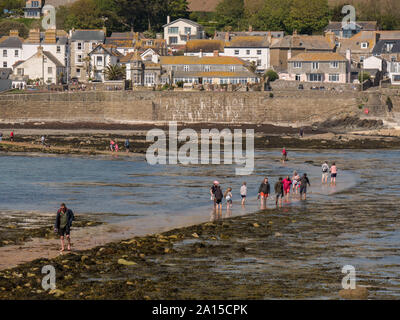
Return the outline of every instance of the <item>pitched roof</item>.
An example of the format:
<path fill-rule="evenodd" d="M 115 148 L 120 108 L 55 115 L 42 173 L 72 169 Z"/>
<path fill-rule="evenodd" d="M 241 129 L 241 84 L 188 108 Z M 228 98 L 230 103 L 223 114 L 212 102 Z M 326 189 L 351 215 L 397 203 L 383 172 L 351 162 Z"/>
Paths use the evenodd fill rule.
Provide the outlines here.
<path fill-rule="evenodd" d="M 122 56 L 122 54 L 118 51 L 116 47 L 112 45 L 99 44 L 88 54 L 90 55 L 96 51 L 100 48 L 107 52 L 109 54 L 115 56 Z"/>
<path fill-rule="evenodd" d="M 226 47 L 237 48 L 246 48 L 253 47 L 251 48 L 269 47 L 269 43 L 266 37 L 260 36 L 238 36 L 234 38 L 226 45 Z"/>
<path fill-rule="evenodd" d="M 22 48 L 22 45 L 23 41 L 21 38 L 17 37 L 3 36 L 5 37 L 0 38 L 0 48 Z"/>
<path fill-rule="evenodd" d="M 130 48 L 134 46 L 136 41 L 136 36 L 134 32 L 129 32 L 119 33 L 113 32 L 110 37 L 107 37 L 105 41 L 106 44 L 114 45 L 118 47 L 126 48 Z"/>
<path fill-rule="evenodd" d="M 203 58 L 192 56 L 161 56 L 161 64 L 166 65 L 245 65 L 245 61 L 242 60 L 236 57 L 223 56 L 211 57 L 201 57 Z"/>
<path fill-rule="evenodd" d="M 12 73 L 12 69 L 10 68 L 0 68 L 0 80 L 4 80 L 8 79 L 9 75 Z"/>
<path fill-rule="evenodd" d="M 290 62 L 296 61 L 303 62 L 320 62 L 339 61 L 347 61 L 345 57 L 337 53 L 329 52 L 305 52 L 297 55 L 287 60 Z"/>
<path fill-rule="evenodd" d="M 103 42 L 105 38 L 105 34 L 104 30 L 76 30 L 72 32 L 71 41 L 75 41 L 79 40 L 86 41 L 84 40 L 93 41 L 101 41 Z"/>
<path fill-rule="evenodd" d="M 362 31 L 350 38 L 342 39 L 337 40 L 340 44 L 340 46 L 339 51 L 343 53 L 348 49 L 349 49 L 353 52 L 358 53 L 368 53 L 372 51 L 375 45 L 376 39 L 376 32 L 374 31 Z M 363 48 L 361 47 L 361 43 L 368 43 L 368 47 L 367 48 Z"/>
<path fill-rule="evenodd" d="M 180 18 L 178 19 L 177 19 L 173 21 L 162 26 L 164 28 L 170 25 L 180 21 L 190 24 L 196 27 L 202 27 L 201 25 L 196 22 L 193 21 L 188 19 Z"/>
<path fill-rule="evenodd" d="M 374 55 L 385 54 L 391 54 L 400 53 L 400 39 L 391 40 L 389 39 L 387 40 L 379 40 L 376 44 L 372 52 Z M 387 44 L 389 43 L 394 44 L 389 52 L 386 49 L 386 44 Z"/>
<path fill-rule="evenodd" d="M 335 43 L 330 42 L 326 37 L 322 36 L 297 35 L 296 35 L 288 35 L 283 38 L 279 41 L 269 47 L 272 48 L 297 48 L 311 50 L 317 50 L 332 51 L 335 47 Z"/>
<path fill-rule="evenodd" d="M 177 78 L 182 77 L 208 77 L 213 78 L 211 77 L 220 78 L 225 78 L 240 77 L 245 78 L 252 77 L 252 78 L 257 76 L 249 71 L 233 72 L 220 71 L 202 72 L 188 72 L 176 71 L 173 76 Z"/>
<path fill-rule="evenodd" d="M 379 40 L 391 40 L 400 39 L 400 31 L 398 30 L 392 30 L 390 31 L 378 31 Z"/>
<path fill-rule="evenodd" d="M 199 40 L 189 40 L 186 44 L 185 52 L 198 52 L 201 50 L 204 52 L 213 52 L 216 50 L 223 52 L 224 50 L 224 46 L 225 42 L 221 40 L 210 40 L 203 39 Z"/>
<path fill-rule="evenodd" d="M 43 51 L 43 54 L 49 59 L 58 67 L 64 67 L 64 66 L 51 52 L 47 51 Z"/>
<path fill-rule="evenodd" d="M 361 28 L 363 30 L 369 31 L 373 31 L 377 30 L 377 21 L 356 21 L 356 23 L 355 24 Z M 342 28 L 342 22 L 340 21 L 330 21 L 328 25 L 325 29 L 325 31 L 336 30 L 341 30 Z"/>

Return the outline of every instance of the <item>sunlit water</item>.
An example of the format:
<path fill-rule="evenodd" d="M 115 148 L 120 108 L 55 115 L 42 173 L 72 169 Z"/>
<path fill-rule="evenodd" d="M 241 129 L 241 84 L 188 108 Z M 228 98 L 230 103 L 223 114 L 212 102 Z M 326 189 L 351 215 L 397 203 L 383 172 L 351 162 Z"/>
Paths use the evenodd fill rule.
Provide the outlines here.
<path fill-rule="evenodd" d="M 279 176 L 292 175 L 293 171 L 307 172 L 311 182 L 308 200 L 304 203 L 296 199 L 284 206 L 294 212 L 308 212 L 307 219 L 302 220 L 302 238 L 294 239 L 294 243 L 304 240 L 306 244 L 326 245 L 327 251 L 316 259 L 291 261 L 292 265 L 304 266 L 316 264 L 330 265 L 339 268 L 347 263 L 356 266 L 359 276 L 381 281 L 388 295 L 400 295 L 400 283 L 397 278 L 400 271 L 399 245 L 400 239 L 398 216 L 400 201 L 400 180 L 399 176 L 400 150 L 378 150 L 358 151 L 350 150 L 315 151 L 293 150 L 289 152 L 290 161 L 283 165 L 279 162 L 280 150 L 257 151 L 254 173 L 249 176 L 235 176 L 235 165 L 148 165 L 143 157 L 126 158 L 106 157 L 71 157 L 0 154 L 0 215 L 12 212 L 55 212 L 61 202 L 66 202 L 79 216 L 88 213 L 98 213 L 101 219 L 111 223 L 133 224 L 140 221 L 144 230 L 151 224 L 172 228 L 178 219 L 197 217 L 193 221 L 209 221 L 212 211 L 209 190 L 213 180 L 219 180 L 224 191 L 228 186 L 233 188 L 234 202 L 232 216 L 258 211 L 257 190 L 264 176 L 269 176 L 272 189 Z M 336 161 L 339 170 L 337 187 L 321 186 L 321 163 L 325 160 Z M 241 208 L 239 190 L 243 180 L 248 184 L 248 201 L 245 209 Z M 254 272 L 257 264 L 247 265 L 247 272 Z M 269 209 L 275 207 L 273 195 L 268 202 Z M 335 230 L 335 235 L 330 234 L 329 225 Z"/>

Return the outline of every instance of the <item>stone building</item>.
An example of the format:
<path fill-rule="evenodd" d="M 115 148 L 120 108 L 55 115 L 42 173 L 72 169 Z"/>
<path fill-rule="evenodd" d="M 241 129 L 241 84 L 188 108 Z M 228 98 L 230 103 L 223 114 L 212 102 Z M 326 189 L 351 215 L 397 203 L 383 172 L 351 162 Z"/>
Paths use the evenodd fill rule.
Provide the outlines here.
<path fill-rule="evenodd" d="M 288 60 L 288 75 L 286 80 L 309 82 L 321 82 L 344 83 L 349 82 L 349 63 L 347 59 L 338 53 L 314 53 L 307 52 L 296 55 Z"/>

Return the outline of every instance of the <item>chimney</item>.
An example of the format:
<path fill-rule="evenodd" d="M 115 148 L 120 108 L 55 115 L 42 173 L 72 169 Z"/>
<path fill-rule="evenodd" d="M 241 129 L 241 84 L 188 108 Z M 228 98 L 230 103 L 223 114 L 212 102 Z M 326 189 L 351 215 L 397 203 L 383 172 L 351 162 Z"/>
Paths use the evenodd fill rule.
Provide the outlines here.
<path fill-rule="evenodd" d="M 225 34 L 225 42 L 229 42 L 230 40 L 230 34 L 228 30 Z"/>
<path fill-rule="evenodd" d="M 29 36 L 27 40 L 28 42 L 35 43 L 40 43 L 40 29 L 31 29 L 29 32 Z"/>
<path fill-rule="evenodd" d="M 271 31 L 269 31 L 267 36 L 267 40 L 269 44 L 272 44 L 272 35 Z"/>
<path fill-rule="evenodd" d="M 351 59 L 352 55 L 351 53 L 351 49 L 346 49 L 346 58 L 351 65 Z"/>
<path fill-rule="evenodd" d="M 214 50 L 213 52 L 213 56 L 216 57 L 220 56 L 219 55 L 219 51 L 218 50 Z"/>
<path fill-rule="evenodd" d="M 41 45 L 37 47 L 37 54 L 39 57 L 43 55 L 43 48 Z"/>
<path fill-rule="evenodd" d="M 293 30 L 293 36 L 297 36 L 297 30 L 295 30 L 297 29 Z"/>
<path fill-rule="evenodd" d="M 171 23 L 170 22 L 170 16 L 168 14 L 167 19 L 167 24 Z"/>
<path fill-rule="evenodd" d="M 203 56 L 203 51 L 201 48 L 200 51 L 199 57 L 202 58 Z"/>
<path fill-rule="evenodd" d="M 17 30 L 10 30 L 10 37 L 18 37 L 19 35 L 19 31 Z"/>

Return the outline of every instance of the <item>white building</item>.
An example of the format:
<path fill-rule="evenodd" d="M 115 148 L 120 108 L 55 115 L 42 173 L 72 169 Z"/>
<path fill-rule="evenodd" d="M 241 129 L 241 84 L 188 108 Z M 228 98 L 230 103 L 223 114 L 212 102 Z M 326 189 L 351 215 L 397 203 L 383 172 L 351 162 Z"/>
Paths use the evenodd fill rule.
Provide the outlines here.
<path fill-rule="evenodd" d="M 188 40 L 193 39 L 205 39 L 205 33 L 203 27 L 199 24 L 190 20 L 186 19 L 178 19 L 170 23 L 168 16 L 167 24 L 163 25 L 164 31 L 164 38 L 169 46 L 181 46 L 185 45 Z"/>
<path fill-rule="evenodd" d="M 387 66 L 388 71 L 388 75 L 391 80 L 391 83 L 394 85 L 400 85 L 400 62 L 388 62 L 388 68 Z"/>
<path fill-rule="evenodd" d="M 237 57 L 254 64 L 257 68 L 257 72 L 264 72 L 270 68 L 270 55 L 269 42 L 267 37 L 259 36 L 240 36 L 233 38 L 230 42 L 225 45 L 224 53 L 220 55 L 228 56 Z"/>
<path fill-rule="evenodd" d="M 380 71 L 386 72 L 386 61 L 383 59 L 379 57 L 375 56 L 370 56 L 363 61 L 363 68 L 366 69 L 376 69 Z"/>
<path fill-rule="evenodd" d="M 113 46 L 107 46 L 103 44 L 99 44 L 88 54 L 90 58 L 90 75 L 92 79 L 103 82 L 106 80 L 105 71 L 108 66 L 113 66 L 119 64 L 120 59 L 123 55 Z"/>
<path fill-rule="evenodd" d="M 48 51 L 44 51 L 42 47 L 39 47 L 36 53 L 25 61 L 20 61 L 14 64 L 13 69 L 13 74 L 12 76 L 14 81 L 27 78 L 31 80 L 39 79 L 42 84 L 57 84 L 65 80 L 65 66 L 55 57 Z"/>
<path fill-rule="evenodd" d="M 49 52 L 65 67 L 67 66 L 69 53 L 68 52 L 68 35 L 65 31 L 52 29 L 47 30 L 44 32 L 40 32 L 39 29 L 33 29 L 29 31 L 29 36 L 22 45 L 23 53 L 22 60 L 26 60 L 38 52 L 38 47 L 42 47 L 44 51 Z"/>
<path fill-rule="evenodd" d="M 11 30 L 9 36 L 5 36 L 0 39 L 0 68 L 11 68 L 18 61 L 22 60 L 23 58 L 22 50 L 23 40 L 22 38 L 19 38 L 17 30 Z"/>

